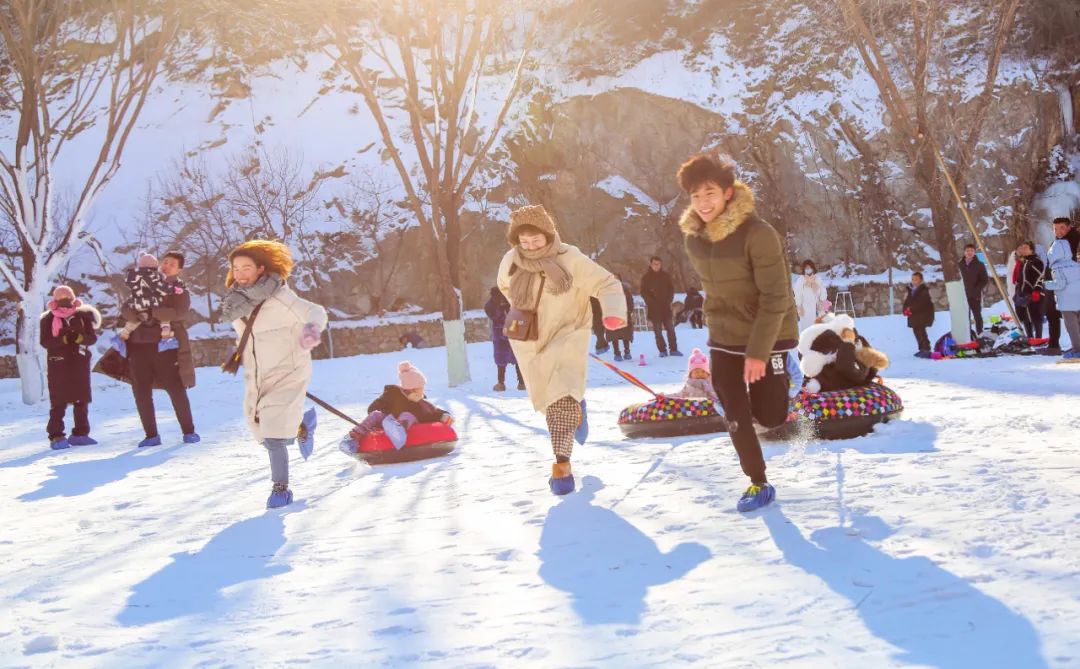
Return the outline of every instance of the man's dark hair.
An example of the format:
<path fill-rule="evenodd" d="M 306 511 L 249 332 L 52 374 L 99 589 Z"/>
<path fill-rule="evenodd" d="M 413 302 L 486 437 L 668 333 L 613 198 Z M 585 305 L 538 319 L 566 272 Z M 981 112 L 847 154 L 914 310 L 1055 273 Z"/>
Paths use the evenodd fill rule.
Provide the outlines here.
<path fill-rule="evenodd" d="M 1025 240 L 1020 242 L 1017 247 L 1018 248 L 1025 245 L 1029 247 L 1033 252 L 1035 249 L 1035 245 L 1033 241 L 1029 240 Z"/>
<path fill-rule="evenodd" d="M 654 261 L 658 261 L 662 262 L 662 258 L 658 257 L 660 256 L 655 256 L 650 257 L 650 263 Z"/>
<path fill-rule="evenodd" d="M 1061 223 L 1071 227 L 1072 221 L 1067 217 L 1058 217 L 1053 220 L 1053 224 L 1057 224 Z"/>
<path fill-rule="evenodd" d="M 735 179 L 735 164 L 731 159 L 725 156 L 714 156 L 706 154 L 697 154 L 682 164 L 677 173 L 677 179 L 680 186 L 686 193 L 691 193 L 698 188 L 709 183 L 714 183 L 725 190 L 733 186 Z"/>
<path fill-rule="evenodd" d="M 912 277 L 913 278 L 917 276 L 921 279 L 924 279 L 922 272 L 916 271 L 917 272 L 913 272 Z"/>
<path fill-rule="evenodd" d="M 969 243 L 965 245 L 965 251 L 970 248 L 971 249 L 975 250 L 977 248 L 975 244 L 971 243 Z"/>
<path fill-rule="evenodd" d="M 169 251 L 163 255 L 163 259 L 168 258 L 173 258 L 177 261 L 180 268 L 184 268 L 185 264 L 185 256 L 181 252 L 177 251 Z"/>

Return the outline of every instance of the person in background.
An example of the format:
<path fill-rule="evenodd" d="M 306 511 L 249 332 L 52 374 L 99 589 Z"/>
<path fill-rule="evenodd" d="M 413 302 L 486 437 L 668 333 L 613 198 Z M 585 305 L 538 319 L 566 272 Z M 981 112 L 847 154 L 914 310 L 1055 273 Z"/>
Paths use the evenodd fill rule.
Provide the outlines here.
<path fill-rule="evenodd" d="M 1048 267 L 1049 275 L 1044 284 L 1046 288 L 1054 291 L 1059 309 L 1071 342 L 1071 349 L 1063 353 L 1062 358 L 1069 360 L 1080 359 L 1080 262 L 1075 261 L 1074 241 L 1080 241 L 1080 234 L 1074 235 L 1071 240 L 1069 232 L 1077 232 L 1070 229 L 1068 219 L 1055 219 L 1054 226 L 1056 239 L 1048 251 Z"/>
<path fill-rule="evenodd" d="M 628 361 L 632 360 L 631 347 L 634 336 L 634 330 L 632 322 L 632 316 L 634 309 L 634 300 L 630 283 L 621 279 L 621 275 L 615 274 L 616 279 L 620 281 L 626 302 L 627 312 L 626 326 L 608 333 L 607 337 L 612 343 L 615 361 Z M 620 343 L 622 344 L 623 349 L 620 355 Z"/>
<path fill-rule="evenodd" d="M 933 325 L 935 315 L 933 303 L 930 296 L 928 287 L 924 282 L 922 272 L 915 272 L 912 276 L 912 280 L 908 295 L 903 304 L 903 313 L 907 318 L 908 327 L 912 329 L 917 342 L 918 350 L 915 355 L 921 358 L 931 358 L 931 346 L 926 329 Z"/>
<path fill-rule="evenodd" d="M 1043 277 L 1046 265 L 1035 255 L 1035 247 L 1032 241 L 1023 241 L 1016 249 L 1018 261 L 1015 268 L 1013 277 L 1016 288 L 1014 296 L 1014 304 L 1028 338 L 1041 338 L 1043 329 Z"/>
<path fill-rule="evenodd" d="M 490 292 L 490 297 L 485 306 L 485 312 L 491 321 L 491 331 L 494 359 L 497 369 L 497 382 L 493 388 L 494 392 L 502 392 L 506 390 L 505 379 L 507 365 L 513 365 L 516 373 L 518 390 L 526 390 L 525 384 L 509 341 L 503 331 L 507 314 L 511 308 L 507 299 L 497 287 L 491 287 Z"/>
<path fill-rule="evenodd" d="M 801 274 L 795 281 L 793 290 L 799 320 L 798 324 L 800 332 L 813 324 L 818 317 L 824 313 L 824 306 L 827 299 L 827 292 L 823 282 L 817 274 L 816 265 L 808 259 L 803 262 Z"/>
<path fill-rule="evenodd" d="M 597 355 L 602 354 L 609 350 L 609 338 L 603 325 L 602 320 L 602 311 L 600 303 L 596 298 L 590 298 L 590 302 L 592 323 L 592 332 L 596 339 L 594 350 Z"/>
<path fill-rule="evenodd" d="M 641 294 L 645 302 L 648 318 L 653 328 L 660 357 L 684 355 L 678 350 L 677 338 L 674 327 L 672 308 L 674 297 L 674 289 L 672 279 L 663 269 L 662 261 L 657 255 L 650 258 L 650 266 L 641 280 Z M 666 344 L 662 335 L 666 332 L 667 339 Z"/>
<path fill-rule="evenodd" d="M 963 258 L 960 263 L 960 270 L 970 313 L 974 323 L 976 336 L 983 332 L 982 302 L 982 294 L 988 282 L 988 274 L 985 266 L 976 256 L 976 246 L 970 243 L 965 246 Z"/>
<path fill-rule="evenodd" d="M 685 309 L 688 315 L 688 321 L 693 329 L 700 329 L 704 328 L 704 315 L 703 311 L 704 305 L 704 298 L 696 287 L 688 287 L 685 302 Z"/>
<path fill-rule="evenodd" d="M 92 306 L 77 299 L 74 290 L 63 284 L 55 289 L 47 311 L 41 315 L 40 330 L 40 343 L 47 353 L 47 376 L 50 405 L 47 433 L 52 450 L 65 449 L 72 445 L 92 445 L 98 443 L 90 436 L 89 405 L 92 401 L 90 355 L 89 347 L 95 343 L 102 321 L 100 313 Z M 73 406 L 74 426 L 69 440 L 66 436 L 64 420 L 68 404 Z"/>

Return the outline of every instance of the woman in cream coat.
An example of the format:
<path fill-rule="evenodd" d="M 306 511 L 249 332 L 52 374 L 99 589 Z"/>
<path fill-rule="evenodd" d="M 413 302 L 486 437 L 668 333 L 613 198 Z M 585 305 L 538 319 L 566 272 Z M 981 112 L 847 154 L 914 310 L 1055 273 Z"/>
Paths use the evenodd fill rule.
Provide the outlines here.
<path fill-rule="evenodd" d="M 497 284 L 514 308 L 537 311 L 538 337 L 532 341 L 510 340 L 534 408 L 545 415 L 556 460 L 549 483 L 554 494 L 565 494 L 575 489 L 570 460 L 575 436 L 583 443 L 587 426 L 584 397 L 592 322 L 590 297 L 600 300 L 606 329 L 614 331 L 627 323 L 626 304 L 621 283 L 608 271 L 587 257 L 577 248 L 562 242 L 554 222 L 542 206 L 527 206 L 512 212 L 507 238 L 512 248 L 503 258 L 498 271 Z"/>
<path fill-rule="evenodd" d="M 245 330 L 249 317 L 258 305 L 262 305 L 254 320 L 251 335 L 242 353 L 245 384 L 244 411 L 251 433 L 269 452 L 273 489 L 267 503 L 269 509 L 291 504 L 293 496 L 288 484 L 288 455 L 286 447 L 296 439 L 304 414 L 305 395 L 312 373 L 311 349 L 318 345 L 327 323 L 326 309 L 298 297 L 286 283 L 294 264 L 289 249 L 279 242 L 253 239 L 238 246 L 229 254 L 230 270 L 225 284 L 231 289 L 222 302 L 222 317 L 232 322 L 239 340 Z"/>

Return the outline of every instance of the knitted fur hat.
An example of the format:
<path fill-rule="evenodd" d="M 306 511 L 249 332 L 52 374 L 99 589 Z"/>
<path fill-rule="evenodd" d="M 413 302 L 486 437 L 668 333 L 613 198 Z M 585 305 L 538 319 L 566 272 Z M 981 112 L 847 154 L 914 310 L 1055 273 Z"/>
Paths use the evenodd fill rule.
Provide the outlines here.
<path fill-rule="evenodd" d="M 151 254 L 145 253 L 140 255 L 137 261 L 138 268 L 158 268 L 159 264 L 157 258 Z"/>
<path fill-rule="evenodd" d="M 711 374 L 709 359 L 699 348 L 694 348 L 689 358 L 687 372 L 688 374 L 695 369 L 701 369 Z"/>
<path fill-rule="evenodd" d="M 519 242 L 518 237 L 518 230 L 524 226 L 531 226 L 536 228 L 546 235 L 551 242 L 557 234 L 556 224 L 542 205 L 529 205 L 516 209 L 510 213 L 510 224 L 507 234 L 507 240 L 511 246 L 517 246 Z"/>
<path fill-rule="evenodd" d="M 423 389 L 426 384 L 426 377 L 415 367 L 408 361 L 403 361 L 398 364 L 399 382 L 400 387 L 406 390 L 412 390 Z"/>
<path fill-rule="evenodd" d="M 52 294 L 54 300 L 59 300 L 67 297 L 73 300 L 76 299 L 75 291 L 70 287 L 66 285 L 59 285 L 54 290 Z"/>

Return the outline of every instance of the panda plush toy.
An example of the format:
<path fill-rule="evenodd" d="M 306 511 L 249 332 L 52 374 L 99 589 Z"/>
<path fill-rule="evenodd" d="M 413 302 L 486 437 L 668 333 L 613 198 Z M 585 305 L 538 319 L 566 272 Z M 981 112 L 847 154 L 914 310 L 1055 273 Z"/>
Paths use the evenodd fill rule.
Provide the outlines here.
<path fill-rule="evenodd" d="M 822 321 L 807 328 L 800 335 L 798 350 L 802 357 L 800 367 L 804 375 L 805 391 L 812 393 L 827 392 L 862 386 L 873 382 L 878 373 L 888 367 L 889 361 L 885 354 L 871 347 L 868 341 L 855 331 L 853 318 L 845 314 L 837 315 L 830 314 L 823 317 Z"/>

